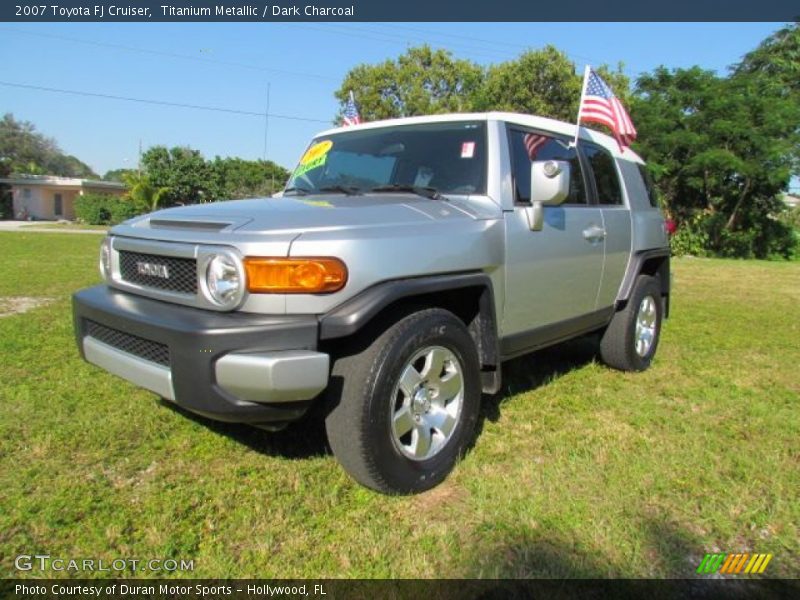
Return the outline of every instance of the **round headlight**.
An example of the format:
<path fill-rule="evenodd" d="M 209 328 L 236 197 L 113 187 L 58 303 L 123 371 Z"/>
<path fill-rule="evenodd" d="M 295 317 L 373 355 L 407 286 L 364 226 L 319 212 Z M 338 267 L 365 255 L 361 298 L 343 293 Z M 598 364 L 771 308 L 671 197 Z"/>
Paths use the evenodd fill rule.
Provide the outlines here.
<path fill-rule="evenodd" d="M 209 261 L 206 276 L 206 281 L 209 294 L 212 300 L 223 307 L 233 307 L 240 299 L 244 283 L 241 271 L 233 257 L 223 254 L 219 254 Z"/>
<path fill-rule="evenodd" d="M 105 279 L 109 278 L 111 270 L 111 238 L 106 237 L 102 242 L 100 248 L 99 267 L 101 276 Z"/>

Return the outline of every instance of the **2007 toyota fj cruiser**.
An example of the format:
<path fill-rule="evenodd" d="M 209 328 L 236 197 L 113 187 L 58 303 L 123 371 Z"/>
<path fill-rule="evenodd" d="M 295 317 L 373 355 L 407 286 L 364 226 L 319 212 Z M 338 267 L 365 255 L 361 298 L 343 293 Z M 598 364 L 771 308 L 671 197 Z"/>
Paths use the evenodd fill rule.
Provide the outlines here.
<path fill-rule="evenodd" d="M 275 429 L 301 417 L 314 402 L 326 402 L 326 426 L 331 448 L 346 470 L 360 483 L 388 494 L 425 491 L 444 479 L 473 436 L 482 393 L 500 390 L 502 361 L 583 334 L 601 331 L 600 358 L 617 369 L 636 371 L 649 367 L 669 305 L 670 282 L 668 237 L 642 161 L 630 149 L 621 152 L 612 138 L 582 127 L 577 147 L 570 143 L 576 126 L 548 119 L 507 113 L 421 117 L 378 122 L 323 132 L 312 141 L 280 197 L 215 203 L 162 210 L 115 226 L 100 247 L 100 267 L 105 283 L 74 295 L 74 316 L 78 346 L 86 360 L 203 416 Z"/>

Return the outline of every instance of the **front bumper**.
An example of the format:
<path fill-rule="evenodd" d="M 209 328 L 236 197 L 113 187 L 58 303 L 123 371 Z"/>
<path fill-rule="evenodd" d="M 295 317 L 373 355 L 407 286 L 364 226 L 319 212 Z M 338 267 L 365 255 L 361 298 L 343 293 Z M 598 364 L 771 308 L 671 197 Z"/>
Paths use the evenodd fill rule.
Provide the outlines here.
<path fill-rule="evenodd" d="M 86 360 L 135 384 L 150 390 L 192 412 L 221 421 L 277 426 L 297 419 L 305 413 L 311 402 L 328 384 L 329 356 L 317 351 L 318 321 L 314 315 L 276 316 L 213 312 L 171 304 L 118 291 L 103 284 L 77 292 L 73 297 L 74 324 L 78 347 Z"/>

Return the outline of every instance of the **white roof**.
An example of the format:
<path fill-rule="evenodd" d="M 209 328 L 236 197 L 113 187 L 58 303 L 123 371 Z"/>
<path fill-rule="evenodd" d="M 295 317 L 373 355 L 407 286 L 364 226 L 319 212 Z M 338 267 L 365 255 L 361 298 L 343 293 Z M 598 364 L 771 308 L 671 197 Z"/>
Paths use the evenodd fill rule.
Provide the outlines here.
<path fill-rule="evenodd" d="M 576 124 L 538 116 L 507 112 L 487 112 L 485 113 L 456 113 L 420 116 L 374 121 L 356 125 L 329 129 L 318 133 L 316 137 L 324 136 L 347 131 L 364 130 L 403 125 L 407 125 L 436 122 L 449 122 L 471 120 L 502 121 L 575 138 Z M 632 150 L 628 147 L 622 152 L 616 140 L 612 137 L 595 130 L 580 126 L 580 139 L 591 141 L 604 147 L 615 157 L 642 164 L 645 162 Z"/>
<path fill-rule="evenodd" d="M 44 185 L 49 186 L 117 189 L 121 190 L 126 189 L 125 184 L 119 182 L 105 181 L 45 175 L 18 175 L 3 179 L 0 179 L 0 183 L 11 185 L 26 186 L 31 186 Z"/>

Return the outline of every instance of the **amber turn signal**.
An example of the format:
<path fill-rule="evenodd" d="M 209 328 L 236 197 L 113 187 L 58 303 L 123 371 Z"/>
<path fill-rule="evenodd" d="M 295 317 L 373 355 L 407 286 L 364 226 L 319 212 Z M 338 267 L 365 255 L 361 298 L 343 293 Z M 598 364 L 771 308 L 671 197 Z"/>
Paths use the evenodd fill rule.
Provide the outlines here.
<path fill-rule="evenodd" d="M 330 293 L 340 290 L 347 282 L 347 268 L 343 262 L 335 258 L 317 258 L 313 257 L 287 258 L 246 257 L 244 263 L 247 279 L 247 288 L 252 293 Z"/>

